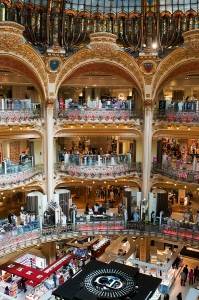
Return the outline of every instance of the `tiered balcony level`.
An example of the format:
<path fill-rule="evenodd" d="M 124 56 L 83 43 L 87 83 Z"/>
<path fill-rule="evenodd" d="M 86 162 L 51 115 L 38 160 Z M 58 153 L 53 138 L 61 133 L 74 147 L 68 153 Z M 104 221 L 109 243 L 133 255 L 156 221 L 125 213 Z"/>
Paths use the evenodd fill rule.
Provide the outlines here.
<path fill-rule="evenodd" d="M 41 108 L 39 103 L 32 103 L 28 100 L 24 100 L 16 99 L 15 100 L 11 99 L 1 99 L 0 102 L 0 125 L 17 125 L 34 124 L 35 121 L 41 118 Z"/>
<path fill-rule="evenodd" d="M 155 174 L 157 174 L 171 178 L 171 179 L 183 182 L 199 184 L 199 171 L 192 171 L 191 169 L 185 168 L 178 169 L 171 166 L 170 166 L 167 168 L 163 168 L 163 166 L 161 164 L 153 163 L 152 172 Z"/>
<path fill-rule="evenodd" d="M 79 124 L 92 123 L 97 123 L 102 124 L 100 123 L 122 124 L 131 124 L 136 123 L 134 124 L 140 125 L 140 120 L 142 116 L 140 112 L 133 110 L 132 109 L 129 101 L 124 101 L 123 103 L 119 101 L 115 103 L 109 103 L 108 101 L 100 105 L 81 105 L 77 103 L 73 103 L 69 107 L 65 108 L 60 108 L 58 109 L 55 117 L 62 123 L 70 124 L 81 123 Z M 95 102 L 97 101 L 92 101 Z"/>
<path fill-rule="evenodd" d="M 8 189 L 26 184 L 33 182 L 35 180 L 40 179 L 40 177 L 42 173 L 42 166 L 33 166 L 32 161 L 23 164 L 10 164 L 5 167 L 5 163 L 3 163 L 1 168 L 0 171 L 0 189 Z"/>
<path fill-rule="evenodd" d="M 67 159 L 63 162 L 57 165 L 57 171 L 68 176 L 73 177 L 85 179 L 110 179 L 123 177 L 130 176 L 139 176 L 141 172 L 141 163 L 135 163 L 131 161 L 131 155 L 112 155 L 106 154 L 108 155 L 67 155 Z"/>
<path fill-rule="evenodd" d="M 155 111 L 155 120 L 161 123 L 164 122 L 172 124 L 172 123 L 187 124 L 185 123 L 194 124 L 199 124 L 199 100 L 187 101 L 175 101 L 171 102 L 168 106 L 164 106 L 164 99 L 162 103 L 163 104 L 161 108 L 161 104 L 159 108 L 159 109 Z"/>

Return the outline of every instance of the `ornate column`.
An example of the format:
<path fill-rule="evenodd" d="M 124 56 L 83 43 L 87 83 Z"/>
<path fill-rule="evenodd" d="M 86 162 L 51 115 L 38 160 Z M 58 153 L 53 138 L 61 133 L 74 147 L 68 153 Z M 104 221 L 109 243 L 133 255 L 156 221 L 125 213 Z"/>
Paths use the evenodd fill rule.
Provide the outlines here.
<path fill-rule="evenodd" d="M 152 124 L 153 116 L 152 105 L 152 101 L 150 100 L 145 100 L 144 103 L 144 126 L 143 145 L 143 176 L 142 185 L 143 199 L 148 199 L 148 194 L 150 190 L 150 182 L 151 166 L 152 160 L 151 162 L 152 152 Z"/>
<path fill-rule="evenodd" d="M 46 175 L 47 187 L 47 192 L 48 202 L 52 201 L 53 200 L 54 188 L 54 165 L 53 146 L 53 141 L 54 137 L 53 128 L 54 121 L 53 120 L 53 115 L 54 103 L 51 99 L 47 102 L 46 113 L 46 144 L 45 142 L 46 147 L 46 151 L 45 151 L 47 158 L 47 171 Z"/>

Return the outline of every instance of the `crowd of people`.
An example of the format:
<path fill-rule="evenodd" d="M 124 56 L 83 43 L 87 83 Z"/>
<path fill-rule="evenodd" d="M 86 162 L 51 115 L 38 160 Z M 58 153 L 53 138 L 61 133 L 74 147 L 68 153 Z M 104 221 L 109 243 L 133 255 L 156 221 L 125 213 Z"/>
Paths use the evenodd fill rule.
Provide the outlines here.
<path fill-rule="evenodd" d="M 193 142 L 190 146 L 183 144 L 185 145 L 181 145 L 174 139 L 163 139 L 162 142 L 162 169 L 166 169 L 170 167 L 176 167 L 177 169 L 181 169 L 185 168 L 185 169 L 189 166 L 190 171 L 199 171 L 199 164 L 198 160 L 199 154 L 199 144 L 197 141 Z"/>
<path fill-rule="evenodd" d="M 187 280 L 189 285 L 193 285 L 196 281 L 199 281 L 199 268 L 197 265 L 194 269 L 190 268 L 189 270 L 188 265 L 185 265 L 185 266 L 180 274 L 181 280 L 181 286 L 185 286 L 186 282 L 187 282 Z"/>
<path fill-rule="evenodd" d="M 7 218 L 7 219 L 1 221 L 0 232 L 1 234 L 5 234 L 7 232 L 11 232 L 16 230 L 20 233 L 22 233 L 24 228 L 28 230 L 28 227 L 33 228 L 37 228 L 39 225 L 39 221 L 34 213 L 30 213 L 22 209 L 19 215 L 17 215 L 13 212 L 9 212 Z"/>
<path fill-rule="evenodd" d="M 130 152 L 126 154 L 117 154 L 117 140 L 113 139 L 112 139 L 110 143 L 107 143 L 107 148 L 106 150 L 99 146 L 94 146 L 89 143 L 88 145 L 86 141 L 82 141 L 77 145 L 72 146 L 68 149 L 65 148 L 59 152 L 58 157 L 58 161 L 66 165 L 72 164 L 76 165 L 91 166 L 95 165 L 99 166 L 104 165 L 115 165 L 123 163 L 131 163 L 131 158 L 132 156 Z"/>
<path fill-rule="evenodd" d="M 64 149 L 59 152 L 59 161 L 64 161 L 65 163 L 68 162 L 69 158 L 70 155 L 70 157 L 75 156 L 96 156 L 100 155 L 101 156 L 105 155 L 116 154 L 117 146 L 117 141 L 114 139 L 112 139 L 110 143 L 107 143 L 107 148 L 106 150 L 102 147 L 91 145 L 90 140 L 85 139 L 81 139 L 77 145 L 73 144 L 66 149 L 66 147 L 64 147 Z"/>
<path fill-rule="evenodd" d="M 90 99 L 86 101 L 85 102 L 82 98 L 78 100 L 76 100 L 71 98 L 65 99 L 62 97 L 60 97 L 58 102 L 60 111 L 61 110 L 74 109 L 83 109 L 81 108 L 88 109 L 105 109 L 109 110 L 112 109 L 123 110 L 127 110 L 132 108 L 132 101 L 130 100 L 125 100 L 121 98 L 113 97 L 109 96 L 105 96 L 100 99 Z"/>

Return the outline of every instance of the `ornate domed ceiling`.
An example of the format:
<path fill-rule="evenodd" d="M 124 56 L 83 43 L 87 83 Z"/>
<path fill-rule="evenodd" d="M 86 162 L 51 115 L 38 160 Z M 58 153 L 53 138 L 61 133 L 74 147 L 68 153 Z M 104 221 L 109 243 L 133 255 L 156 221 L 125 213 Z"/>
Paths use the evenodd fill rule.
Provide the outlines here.
<path fill-rule="evenodd" d="M 28 0 L 22 1 L 0 0 L 0 20 L 14 21 L 24 25 L 26 29 L 24 34 L 29 41 L 43 51 L 54 45 L 64 47 L 67 54 L 75 51 L 80 47 L 88 43 L 90 33 L 97 32 L 110 32 L 116 34 L 118 38 L 118 42 L 124 49 L 133 55 L 137 54 L 145 48 L 152 48 L 161 54 L 166 50 L 181 45 L 183 41 L 182 33 L 192 29 L 199 28 L 199 0 L 133 0 L 39 0 Z"/>

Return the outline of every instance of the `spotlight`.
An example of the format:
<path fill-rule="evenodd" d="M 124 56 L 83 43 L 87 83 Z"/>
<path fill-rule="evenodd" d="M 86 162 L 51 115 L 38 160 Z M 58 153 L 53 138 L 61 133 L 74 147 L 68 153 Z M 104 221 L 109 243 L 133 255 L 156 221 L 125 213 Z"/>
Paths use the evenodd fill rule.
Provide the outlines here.
<path fill-rule="evenodd" d="M 154 50 L 158 48 L 157 42 L 153 42 L 152 45 L 152 49 L 154 49 Z"/>

